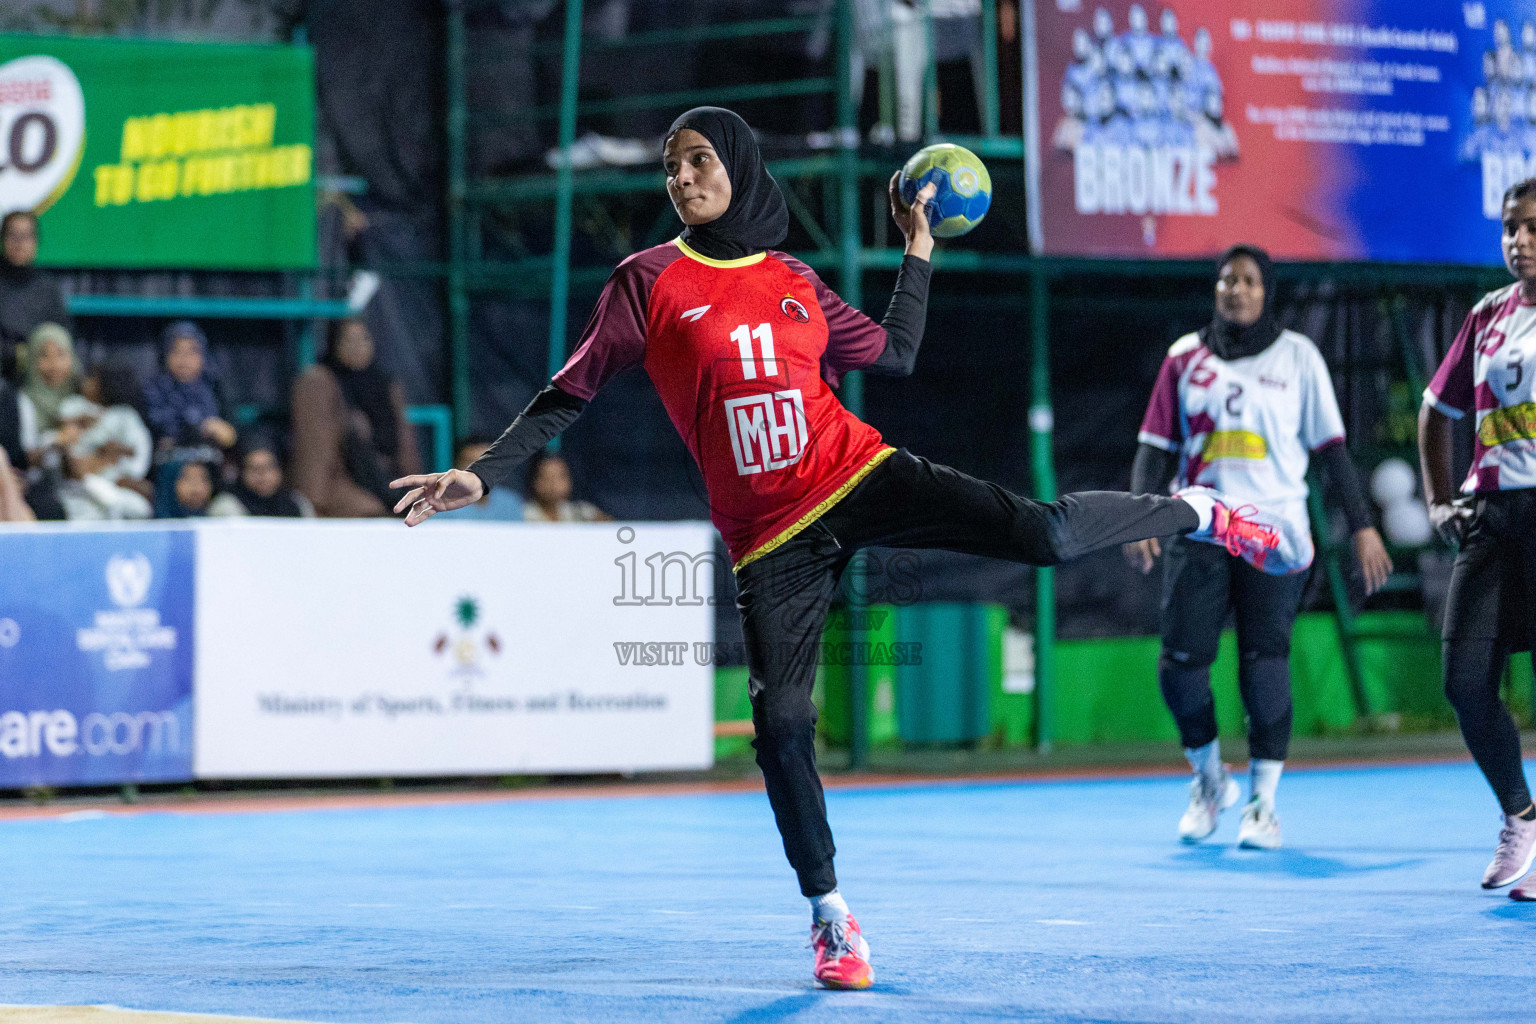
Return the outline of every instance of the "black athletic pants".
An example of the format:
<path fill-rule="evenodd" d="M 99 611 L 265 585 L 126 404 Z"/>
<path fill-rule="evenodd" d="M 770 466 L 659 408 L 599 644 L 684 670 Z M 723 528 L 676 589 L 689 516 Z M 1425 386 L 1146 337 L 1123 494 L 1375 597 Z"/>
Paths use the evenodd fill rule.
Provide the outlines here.
<path fill-rule="evenodd" d="M 1239 687 L 1249 723 L 1249 757 L 1284 761 L 1287 754 L 1293 715 L 1288 658 L 1293 627 L 1308 573 L 1276 577 L 1260 572 L 1219 546 L 1176 538 L 1167 545 L 1162 620 L 1162 655 L 1158 673 L 1163 696 L 1178 726 L 1185 749 L 1202 747 L 1217 737 L 1217 725 L 1210 683 L 1210 667 L 1216 658 L 1220 636 L 1229 609 L 1234 612 L 1239 653 Z"/>
<path fill-rule="evenodd" d="M 1519 731 L 1500 695 L 1500 681 L 1512 652 L 1531 649 L 1536 640 L 1536 488 L 1479 494 L 1453 569 L 1443 634 L 1443 667 L 1445 692 L 1455 711 L 1467 745 L 1506 814 L 1519 814 L 1531 805 L 1532 797 L 1522 768 Z"/>
<path fill-rule="evenodd" d="M 742 567 L 737 576 L 738 602 L 747 649 L 757 758 L 786 852 L 805 896 L 821 895 L 835 888 L 834 847 L 815 761 L 814 732 L 816 714 L 811 698 L 825 621 L 842 573 L 856 550 L 863 547 L 938 548 L 1001 558 L 1033 565 L 1052 565 L 1110 545 L 1188 532 L 1198 525 L 1196 512 L 1179 499 L 1112 492 L 1081 492 L 1047 504 L 1020 497 L 1003 488 L 914 456 L 903 449 L 889 456 L 836 505 L 775 551 Z"/>
<path fill-rule="evenodd" d="M 1523 769 L 1519 730 L 1500 695 L 1500 683 L 1514 644 L 1500 640 L 1456 639 L 1442 642 L 1445 692 L 1455 711 L 1466 744 L 1506 814 L 1519 814 L 1531 806 L 1532 798 Z"/>

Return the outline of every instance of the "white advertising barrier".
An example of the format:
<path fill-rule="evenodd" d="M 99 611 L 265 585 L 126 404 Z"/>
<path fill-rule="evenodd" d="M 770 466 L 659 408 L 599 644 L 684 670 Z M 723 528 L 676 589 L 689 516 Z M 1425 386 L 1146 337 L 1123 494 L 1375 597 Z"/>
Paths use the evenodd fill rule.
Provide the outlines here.
<path fill-rule="evenodd" d="M 515 524 L 454 523 L 445 517 L 409 531 L 398 522 L 244 521 L 206 525 L 197 530 L 195 725 L 194 772 L 201 778 L 315 777 L 616 771 L 708 767 L 713 759 L 712 573 L 713 530 L 701 523 Z"/>

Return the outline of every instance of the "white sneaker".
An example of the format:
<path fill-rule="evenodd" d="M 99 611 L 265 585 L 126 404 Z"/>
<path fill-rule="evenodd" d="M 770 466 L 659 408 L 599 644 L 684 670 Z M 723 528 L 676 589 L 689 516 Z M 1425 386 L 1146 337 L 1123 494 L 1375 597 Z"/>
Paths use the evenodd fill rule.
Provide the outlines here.
<path fill-rule="evenodd" d="M 1255 796 L 1248 802 L 1243 813 L 1239 834 L 1239 847 L 1249 849 L 1275 850 L 1280 848 L 1282 844 L 1280 823 L 1272 805 L 1261 797 Z"/>
<path fill-rule="evenodd" d="M 1505 815 L 1495 855 L 1486 871 L 1481 884 L 1484 889 L 1500 888 L 1520 878 L 1529 872 L 1536 857 L 1536 821 L 1527 821 L 1515 815 Z M 1512 898 L 1526 899 L 1511 893 Z"/>
<path fill-rule="evenodd" d="M 1199 842 L 1213 833 L 1217 826 L 1221 811 L 1233 806 L 1240 799 L 1240 787 L 1230 774 L 1226 765 L 1222 765 L 1219 777 L 1212 779 L 1198 772 L 1190 783 L 1190 802 L 1179 823 L 1179 837 L 1186 843 Z"/>

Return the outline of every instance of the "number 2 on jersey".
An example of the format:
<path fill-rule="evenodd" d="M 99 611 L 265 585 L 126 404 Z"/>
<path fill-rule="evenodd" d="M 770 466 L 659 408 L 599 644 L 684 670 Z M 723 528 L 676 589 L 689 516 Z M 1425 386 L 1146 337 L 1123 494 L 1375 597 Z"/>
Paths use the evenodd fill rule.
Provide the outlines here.
<path fill-rule="evenodd" d="M 769 378 L 777 374 L 777 366 L 771 326 L 765 322 L 750 330 L 747 324 L 740 325 L 731 332 L 730 338 L 737 344 L 742 364 L 744 379 L 751 380 L 758 377 L 755 354 L 752 343 L 755 338 L 759 343 L 763 365 L 763 375 Z"/>

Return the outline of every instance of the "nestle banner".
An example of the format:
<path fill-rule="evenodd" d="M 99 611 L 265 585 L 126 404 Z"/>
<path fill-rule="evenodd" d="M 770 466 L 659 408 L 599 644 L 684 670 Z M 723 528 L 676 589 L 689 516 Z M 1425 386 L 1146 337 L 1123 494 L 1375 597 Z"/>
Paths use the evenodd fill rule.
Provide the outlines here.
<path fill-rule="evenodd" d="M 39 260 L 44 265 L 253 269 L 309 268 L 316 264 L 313 170 L 314 102 L 312 54 L 307 48 L 0 35 L 0 212 L 21 209 L 38 212 L 42 227 Z"/>
<path fill-rule="evenodd" d="M 228 778 L 587 772 L 707 767 L 713 757 L 713 529 L 704 523 L 506 524 L 457 523 L 445 517 L 412 531 L 393 521 L 347 523 L 250 521 L 210 524 L 199 529 L 196 773 L 199 777 Z"/>
<path fill-rule="evenodd" d="M 192 723 L 194 535 L 187 529 L 127 531 L 8 531 L 0 534 L 0 678 L 0 788 L 189 780 L 192 776 Z"/>
<path fill-rule="evenodd" d="M 1026 0 L 1030 96 L 1028 119 L 1030 229 L 1035 250 L 1049 255 L 1206 257 L 1239 240 L 1261 244 L 1281 258 L 1482 264 L 1498 262 L 1499 196 L 1510 183 L 1536 173 L 1536 10 L 1515 0 L 1169 0 L 1155 4 L 1117 0 Z"/>

